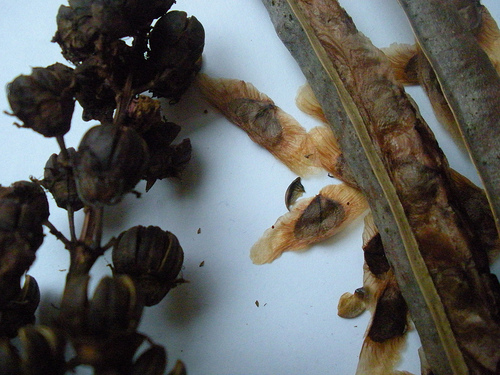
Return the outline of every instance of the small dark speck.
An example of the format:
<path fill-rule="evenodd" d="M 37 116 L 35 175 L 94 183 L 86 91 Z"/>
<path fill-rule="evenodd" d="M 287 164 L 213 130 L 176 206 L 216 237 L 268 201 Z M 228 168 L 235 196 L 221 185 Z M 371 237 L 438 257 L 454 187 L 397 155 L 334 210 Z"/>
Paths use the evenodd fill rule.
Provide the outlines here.
<path fill-rule="evenodd" d="M 208 110 L 206 108 L 203 112 L 204 114 L 208 114 Z"/>
<path fill-rule="evenodd" d="M 266 303 L 262 306 L 266 306 L 268 304 Z"/>
<path fill-rule="evenodd" d="M 61 272 L 67 271 L 67 269 L 59 269 L 60 273 Z"/>
<path fill-rule="evenodd" d="M 203 267 L 205 263 L 205 261 L 202 261 L 199 265 L 199 267 Z"/>
<path fill-rule="evenodd" d="M 274 229 L 275 227 L 273 224 L 271 228 Z"/>
<path fill-rule="evenodd" d="M 202 233 L 201 232 L 201 228 L 198 228 L 197 233 L 198 234 Z"/>
<path fill-rule="evenodd" d="M 259 301 L 257 300 L 256 299 L 255 304 L 258 308 L 259 306 Z"/>
<path fill-rule="evenodd" d="M 350 204 L 350 202 L 348 202 L 345 204 L 349 206 Z"/>

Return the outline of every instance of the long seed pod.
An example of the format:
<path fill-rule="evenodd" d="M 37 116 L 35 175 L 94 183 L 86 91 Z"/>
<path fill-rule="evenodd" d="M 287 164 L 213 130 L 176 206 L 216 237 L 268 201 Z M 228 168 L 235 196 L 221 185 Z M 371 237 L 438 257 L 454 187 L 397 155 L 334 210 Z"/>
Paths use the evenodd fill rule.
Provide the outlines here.
<path fill-rule="evenodd" d="M 441 88 L 464 138 L 465 143 L 485 187 L 487 196 L 494 213 L 497 228 L 500 232 L 500 153 L 497 146 L 500 142 L 500 78 L 488 56 L 462 21 L 454 3 L 435 0 L 398 0 L 409 20 L 421 49 L 432 67 Z"/>
<path fill-rule="evenodd" d="M 357 183 L 369 200 L 381 238 L 405 300 L 410 301 L 409 307 L 431 367 L 435 374 L 465 373 L 469 370 L 494 372 L 497 367 L 500 328 L 495 320 L 495 290 L 481 283 L 485 276 L 492 276 L 487 269 L 477 268 L 471 251 L 475 238 L 450 192 L 450 172 L 446 161 L 428 128 L 401 87 L 394 79 L 389 62 L 357 29 L 350 18 L 336 1 L 310 0 L 263 0 L 282 39 L 299 63 L 337 136 L 350 168 L 357 177 Z M 481 317 L 475 321 L 464 317 Z"/>

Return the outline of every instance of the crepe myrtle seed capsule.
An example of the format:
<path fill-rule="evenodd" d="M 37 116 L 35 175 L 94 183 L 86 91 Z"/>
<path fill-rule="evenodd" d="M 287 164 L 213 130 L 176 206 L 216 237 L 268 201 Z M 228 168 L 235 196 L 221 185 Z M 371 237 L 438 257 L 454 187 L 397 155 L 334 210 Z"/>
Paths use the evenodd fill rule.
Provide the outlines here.
<path fill-rule="evenodd" d="M 43 375 L 47 374 L 58 375 L 63 375 L 67 371 L 65 358 L 66 348 L 66 340 L 61 332 L 46 326 L 38 326 L 27 326 L 20 329 L 19 334 L 22 352 L 23 352 L 21 365 L 23 369 L 23 374 L 36 375 Z"/>
<path fill-rule="evenodd" d="M 158 19 L 150 35 L 150 55 L 148 60 L 153 70 L 158 72 L 158 77 L 151 91 L 155 96 L 164 97 L 177 101 L 193 81 L 195 76 L 201 68 L 201 59 L 205 38 L 205 32 L 203 26 L 194 16 L 188 17 L 186 13 L 181 11 L 171 11 Z"/>
<path fill-rule="evenodd" d="M 130 276 L 137 286 L 138 294 L 144 298 L 144 305 L 151 306 L 159 303 L 172 287 L 176 286 L 179 282 L 177 278 L 182 266 L 184 256 L 183 251 L 176 236 L 172 233 L 155 226 L 135 226 L 126 231 L 121 233 L 113 249 L 112 256 L 115 274 L 126 274 Z"/>
<path fill-rule="evenodd" d="M 127 127 L 119 127 L 112 125 L 97 125 L 87 131 L 82 140 L 76 153 L 74 170 L 78 194 L 84 203 L 95 206 L 110 205 L 118 203 L 124 194 L 130 192 L 140 180 L 147 166 L 149 157 L 148 149 L 144 140 L 134 129 Z"/>
<path fill-rule="evenodd" d="M 14 115 L 24 122 L 23 127 L 30 128 L 46 137 L 62 136 L 69 131 L 75 103 L 72 87 L 73 79 L 73 69 L 59 63 L 44 68 L 38 67 L 32 69 L 32 75 L 21 75 L 14 79 L 7 87 L 7 92 L 8 100 Z"/>
<path fill-rule="evenodd" d="M 17 181 L 9 187 L 0 187 L 0 239 L 5 245 L 9 244 L 14 245 L 9 238 L 12 239 L 14 235 L 20 240 L 25 240 L 29 245 L 32 252 L 36 251 L 43 241 L 43 229 L 42 224 L 49 218 L 49 207 L 45 192 L 38 184 L 28 181 Z M 5 247 L 2 247 L 0 254 L 5 251 Z"/>
<path fill-rule="evenodd" d="M 21 367 L 21 359 L 17 348 L 12 345 L 10 341 L 7 337 L 0 337 L 0 374 L 19 375 L 23 375 Z"/>
<path fill-rule="evenodd" d="M 153 346 L 140 355 L 133 365 L 131 372 L 131 375 L 163 375 L 166 368 L 167 362 L 167 355 L 166 351 L 162 346 L 158 345 L 153 345 Z"/>
<path fill-rule="evenodd" d="M 72 161 L 75 157 L 76 152 L 74 148 L 68 148 L 66 151 L 68 158 L 63 154 L 52 154 L 45 165 L 44 172 L 44 179 L 40 181 L 41 185 L 51 193 L 59 207 L 66 209 L 70 208 L 74 211 L 77 211 L 83 207 L 83 203 L 79 197 L 77 192 L 75 180 L 73 172 Z"/>
<path fill-rule="evenodd" d="M 68 279 L 62 301 L 60 313 L 57 324 L 70 338 L 75 350 L 78 363 L 92 366 L 101 370 L 99 373 L 107 373 L 105 369 L 121 369 L 120 371 L 111 373 L 128 373 L 135 352 L 144 341 L 145 337 L 136 331 L 142 315 L 143 305 L 137 297 L 136 288 L 132 280 L 127 275 L 107 276 L 101 279 L 95 290 L 91 299 L 87 297 L 89 279 L 89 275 L 79 275 Z"/>
<path fill-rule="evenodd" d="M 0 307 L 0 337 L 7 337 L 12 338 L 18 335 L 18 329 L 24 326 L 35 322 L 35 313 L 40 301 L 40 289 L 35 279 L 27 274 L 23 287 L 18 296 L 11 300 L 7 303 Z"/>

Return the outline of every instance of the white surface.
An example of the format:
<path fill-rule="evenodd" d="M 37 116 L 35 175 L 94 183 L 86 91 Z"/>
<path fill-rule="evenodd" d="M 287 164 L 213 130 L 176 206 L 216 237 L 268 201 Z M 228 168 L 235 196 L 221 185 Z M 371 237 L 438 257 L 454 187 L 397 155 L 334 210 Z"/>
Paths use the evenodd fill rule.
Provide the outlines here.
<path fill-rule="evenodd" d="M 191 281 L 171 291 L 162 303 L 146 310 L 140 330 L 167 347 L 171 367 L 177 358 L 184 361 L 190 375 L 269 374 L 354 374 L 369 313 L 353 320 L 344 320 L 335 315 L 339 296 L 362 285 L 361 221 L 341 234 L 303 253 L 287 253 L 270 265 L 254 266 L 248 258 L 250 246 L 286 210 L 283 199 L 287 186 L 296 176 L 264 150 L 251 142 L 245 134 L 222 118 L 191 91 L 166 117 L 184 127 L 179 140 L 187 136 L 192 140 L 194 156 L 182 181 L 160 181 L 140 199 L 130 196 L 122 203 L 107 210 L 106 239 L 133 225 L 156 225 L 177 234 L 185 251 L 183 277 Z M 237 78 L 250 81 L 309 129 L 315 123 L 296 109 L 294 102 L 296 89 L 306 81 L 296 64 L 276 35 L 264 7 L 259 0 L 179 0 L 175 7 L 196 16 L 206 28 L 206 39 L 204 72 L 217 77 Z M 57 61 L 65 63 L 56 44 L 49 43 L 56 29 L 55 17 L 61 0 L 24 0 L 5 4 L 0 14 L 1 58 L 0 82 L 4 85 L 20 74 L 29 74 L 32 66 L 47 66 Z M 45 139 L 32 131 L 11 126 L 14 118 L 1 114 L 0 184 L 7 185 L 31 175 L 41 178 L 45 161 L 58 148 L 55 140 Z M 394 42 L 412 42 L 412 34 L 396 0 L 342 1 L 359 28 L 380 48 Z M 68 255 L 63 246 L 48 235 L 30 272 L 38 281 L 42 290 L 40 321 L 46 323 L 58 304 L 68 265 Z M 452 166 L 476 182 L 477 178 L 467 157 L 454 147 L 436 123 L 424 96 L 418 88 L 410 91 L 419 104 L 423 115 L 434 129 Z M 418 338 L 413 333 L 401 368 L 419 374 L 417 354 Z M 66 137 L 67 146 L 77 147 L 82 134 L 91 125 L 82 121 L 79 110 L 75 113 L 73 127 Z M 308 195 L 315 195 L 322 186 L 332 182 L 327 176 L 302 180 Z M 50 219 L 60 230 L 67 233 L 66 214 L 53 204 Z M 109 274 L 108 263 L 111 255 L 107 254 L 93 269 L 94 283 L 104 274 Z M 484 1 L 496 18 L 500 20 L 500 4 L 494 0 Z M 9 110 L 3 90 L 0 94 L 0 110 Z M 145 190 L 142 183 L 137 190 Z"/>

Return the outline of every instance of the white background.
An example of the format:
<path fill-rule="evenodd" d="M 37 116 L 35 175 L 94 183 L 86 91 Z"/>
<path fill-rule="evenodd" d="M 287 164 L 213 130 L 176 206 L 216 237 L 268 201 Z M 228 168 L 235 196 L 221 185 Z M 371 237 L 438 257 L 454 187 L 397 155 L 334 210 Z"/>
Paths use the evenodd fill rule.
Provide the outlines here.
<path fill-rule="evenodd" d="M 283 198 L 287 186 L 296 176 L 264 150 L 251 142 L 244 132 L 229 123 L 202 101 L 195 90 L 190 90 L 183 100 L 165 116 L 184 128 L 178 140 L 189 136 L 193 146 L 193 158 L 181 181 L 169 180 L 160 181 L 139 200 L 130 195 L 122 203 L 106 211 L 105 240 L 134 225 L 157 225 L 177 235 L 185 251 L 185 262 L 182 276 L 191 282 L 172 290 L 160 304 L 145 311 L 140 330 L 167 348 L 171 368 L 177 358 L 184 361 L 190 375 L 297 374 L 354 374 L 369 312 L 354 320 L 343 320 L 335 314 L 339 295 L 362 286 L 361 220 L 337 236 L 302 253 L 287 253 L 270 265 L 258 266 L 252 264 L 248 256 L 250 247 L 286 210 Z M 294 104 L 296 89 L 306 82 L 297 65 L 276 35 L 265 9 L 259 0 L 179 0 L 175 7 L 197 17 L 205 27 L 206 37 L 203 71 L 212 76 L 243 79 L 252 83 L 309 129 L 316 124 L 298 111 Z M 19 74 L 30 74 L 31 67 L 50 65 L 57 61 L 65 63 L 58 46 L 50 41 L 56 29 L 55 18 L 61 0 L 22 0 L 15 2 L 4 2 L 0 16 L 1 84 L 5 85 Z M 49 156 L 58 150 L 55 140 L 44 138 L 28 129 L 18 129 L 12 125 L 14 118 L 0 114 L 0 184 L 8 185 L 17 180 L 43 176 L 43 168 Z M 380 48 L 395 42 L 412 43 L 413 38 L 405 17 L 395 0 L 344 0 L 343 4 L 359 28 Z M 47 324 L 56 312 L 68 265 L 68 254 L 61 244 L 48 234 L 29 273 L 37 279 L 43 292 L 39 321 Z M 420 89 L 410 89 L 424 116 L 433 128 L 452 166 L 476 182 L 477 177 L 467 157 L 452 144 L 436 122 Z M 96 122 L 84 123 L 79 108 L 74 116 L 73 128 L 66 137 L 67 146 L 76 148 L 85 130 Z M 417 354 L 418 337 L 412 334 L 400 368 L 419 374 Z M 321 187 L 332 182 L 326 175 L 302 180 L 308 196 L 315 195 Z M 51 222 L 64 233 L 68 232 L 65 212 L 57 208 L 51 199 Z M 93 286 L 103 274 L 109 274 L 110 253 L 107 253 L 93 269 Z M 500 4 L 494 0 L 483 1 L 496 18 L 500 21 Z M 0 110 L 10 110 L 3 89 L 0 93 Z M 81 225 L 81 215 L 77 215 L 77 226 Z M 137 190 L 145 191 L 143 182 Z"/>

